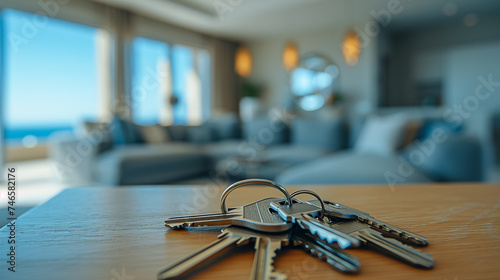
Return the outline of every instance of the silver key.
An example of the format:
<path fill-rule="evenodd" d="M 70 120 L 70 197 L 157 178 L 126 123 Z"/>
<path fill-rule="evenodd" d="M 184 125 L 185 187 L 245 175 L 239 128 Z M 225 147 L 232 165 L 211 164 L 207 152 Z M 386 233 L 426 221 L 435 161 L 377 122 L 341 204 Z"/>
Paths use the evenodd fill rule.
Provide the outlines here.
<path fill-rule="evenodd" d="M 271 202 L 270 207 L 278 212 L 279 216 L 285 221 L 296 224 L 302 229 L 307 231 L 323 240 L 325 240 L 329 243 L 337 242 L 338 245 L 343 249 L 350 247 L 357 247 L 361 244 L 357 239 L 331 228 L 328 223 L 314 218 L 315 217 L 319 217 L 321 209 L 313 205 L 301 202 L 296 202 L 286 206 L 284 203 Z"/>
<path fill-rule="evenodd" d="M 371 229 L 369 225 L 362 223 L 357 220 L 338 220 L 336 221 L 332 221 L 331 227 L 339 231 L 357 238 L 366 246 L 379 252 L 392 256 L 392 257 L 409 264 L 415 266 L 422 268 L 433 268 L 434 260 L 431 255 L 404 244 L 395 239 L 386 238 L 378 231 Z"/>
<path fill-rule="evenodd" d="M 222 230 L 222 234 L 218 236 L 219 239 L 164 269 L 158 275 L 158 279 L 162 280 L 171 279 L 180 279 L 185 277 L 205 266 L 212 263 L 220 258 L 234 248 L 241 245 L 249 243 L 251 241 L 255 240 L 255 245 L 256 251 L 250 279 L 258 280 L 281 279 L 286 279 L 286 276 L 280 272 L 274 272 L 272 266 L 276 251 L 280 249 L 282 244 L 287 246 L 290 236 L 290 231 L 278 233 L 264 233 L 234 226 L 230 226 Z"/>
<path fill-rule="evenodd" d="M 165 226 L 175 229 L 190 227 L 211 226 L 222 226 L 235 225 L 255 230 L 266 232 L 280 232 L 289 230 L 292 226 L 291 224 L 284 221 L 278 216 L 270 212 L 270 202 L 280 201 L 284 200 L 280 198 L 267 198 L 240 207 L 236 207 L 229 210 L 228 213 L 219 213 L 192 215 L 175 217 L 172 217 L 165 220 Z"/>
<path fill-rule="evenodd" d="M 257 280 L 286 280 L 287 276 L 282 272 L 274 270 L 273 266 L 277 251 L 280 250 L 282 245 L 286 246 L 289 244 L 291 231 L 279 234 L 275 233 L 260 233 L 254 232 L 255 238 L 255 253 L 253 262 L 252 271 L 250 279 Z"/>
<path fill-rule="evenodd" d="M 297 231 L 292 235 L 292 239 L 294 246 L 300 246 L 306 251 L 318 259 L 326 262 L 334 269 L 341 272 L 350 274 L 359 273 L 361 266 L 360 260 L 356 257 L 330 244 L 324 243 L 324 241 L 319 240 L 308 234 L 301 232 Z"/>
<path fill-rule="evenodd" d="M 386 223 L 376 219 L 368 213 L 343 205 L 324 200 L 325 208 L 325 215 L 332 217 L 350 219 L 356 219 L 363 223 L 370 225 L 374 229 L 379 231 L 386 235 L 393 237 L 405 243 L 420 246 L 428 246 L 428 239 L 422 236 Z M 320 207 L 320 202 L 317 200 L 309 200 L 307 203 Z"/>

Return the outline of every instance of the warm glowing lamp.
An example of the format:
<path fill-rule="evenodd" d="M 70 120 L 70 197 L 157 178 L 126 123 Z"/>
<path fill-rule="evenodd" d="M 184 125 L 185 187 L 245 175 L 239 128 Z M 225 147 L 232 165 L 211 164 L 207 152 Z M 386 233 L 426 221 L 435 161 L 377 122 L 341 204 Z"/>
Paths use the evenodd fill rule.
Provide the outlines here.
<path fill-rule="evenodd" d="M 349 30 L 351 31 L 348 31 L 344 38 L 342 45 L 342 52 L 346 63 L 351 66 L 355 65 L 358 62 L 361 51 L 361 46 L 358 35 L 357 34 L 354 30 Z"/>
<path fill-rule="evenodd" d="M 235 70 L 238 75 L 242 77 L 247 77 L 251 74 L 252 68 L 252 57 L 249 49 L 245 46 L 241 46 L 237 49 L 236 53 L 235 62 Z"/>
<path fill-rule="evenodd" d="M 299 55 L 297 47 L 294 43 L 290 42 L 288 42 L 283 51 L 282 58 L 283 65 L 286 70 L 289 71 L 297 67 L 299 60 Z"/>

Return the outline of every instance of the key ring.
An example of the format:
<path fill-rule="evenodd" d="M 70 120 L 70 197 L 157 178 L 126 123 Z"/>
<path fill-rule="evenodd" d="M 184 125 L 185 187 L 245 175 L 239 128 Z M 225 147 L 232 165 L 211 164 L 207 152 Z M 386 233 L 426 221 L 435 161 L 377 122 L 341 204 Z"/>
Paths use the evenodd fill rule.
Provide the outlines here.
<path fill-rule="evenodd" d="M 299 190 L 291 193 L 290 196 L 292 198 L 298 195 L 303 194 L 308 194 L 313 196 L 317 198 L 319 201 L 321 205 L 322 212 L 320 218 L 323 219 L 326 211 L 324 203 L 320 196 L 316 193 L 312 191 L 308 190 Z"/>
<path fill-rule="evenodd" d="M 227 188 L 225 190 L 222 194 L 220 200 L 220 206 L 222 213 L 227 213 L 227 210 L 225 202 L 227 197 L 229 193 L 238 188 L 249 185 L 258 185 L 269 186 L 275 188 L 279 190 L 285 195 L 286 199 L 286 204 L 290 206 L 292 202 L 291 197 L 287 190 L 282 186 L 273 181 L 262 179 L 248 179 L 246 180 L 242 180 L 235 183 L 234 183 Z"/>

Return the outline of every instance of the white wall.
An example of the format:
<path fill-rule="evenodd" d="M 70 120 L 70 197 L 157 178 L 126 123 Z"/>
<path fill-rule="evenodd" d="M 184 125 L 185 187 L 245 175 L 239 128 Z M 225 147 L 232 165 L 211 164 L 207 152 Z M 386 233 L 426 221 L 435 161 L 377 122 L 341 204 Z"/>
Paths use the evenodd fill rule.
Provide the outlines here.
<path fill-rule="evenodd" d="M 500 24 L 500 13 L 496 13 L 480 16 L 480 20 L 475 26 L 469 27 L 464 26 L 461 18 L 456 18 L 442 23 L 438 23 L 411 30 L 401 31 L 388 35 L 389 40 L 387 54 L 390 60 L 390 71 L 388 92 L 383 93 L 385 96 L 383 106 L 417 106 L 421 104 L 422 97 L 418 87 L 435 84 L 444 83 L 443 77 L 446 70 L 445 60 L 449 52 L 459 47 L 500 40 L 500 32 L 498 32 Z"/>
<path fill-rule="evenodd" d="M 463 121 L 467 133 L 476 137 L 481 141 L 485 150 L 484 152 L 486 163 L 489 164 L 494 160 L 492 146 L 492 126 L 491 122 L 493 114 L 500 114 L 500 41 L 470 45 L 452 49 L 446 58 L 446 67 L 444 77 L 444 103 L 445 107 L 448 111 L 447 117 L 450 122 L 454 122 Z M 490 78 L 494 85 L 486 86 L 484 80 L 488 81 Z"/>
<path fill-rule="evenodd" d="M 340 92 L 346 99 L 348 111 L 361 101 L 369 102 L 366 106 L 374 108 L 376 104 L 377 92 L 377 65 L 376 38 L 371 38 L 370 41 L 362 51 L 359 62 L 354 66 L 348 66 L 343 59 L 340 45 L 347 30 L 333 27 L 321 30 L 305 34 L 297 34 L 291 37 L 280 37 L 259 41 L 248 42 L 254 59 L 254 65 L 252 73 L 249 79 L 253 82 L 263 85 L 265 88 L 262 99 L 266 107 L 279 106 L 290 96 L 288 84 L 288 77 L 286 72 L 282 65 L 282 51 L 288 40 L 293 40 L 297 45 L 301 55 L 306 53 L 313 52 L 326 56 L 339 66 L 340 70 Z M 364 28 L 364 24 L 359 26 Z"/>

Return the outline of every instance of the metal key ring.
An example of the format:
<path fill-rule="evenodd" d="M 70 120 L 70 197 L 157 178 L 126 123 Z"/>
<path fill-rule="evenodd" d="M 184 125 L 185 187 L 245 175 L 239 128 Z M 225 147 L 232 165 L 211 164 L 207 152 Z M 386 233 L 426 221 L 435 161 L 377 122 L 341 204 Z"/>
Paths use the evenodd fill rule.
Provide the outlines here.
<path fill-rule="evenodd" d="M 225 190 L 222 194 L 220 200 L 220 206 L 222 213 L 227 213 L 227 209 L 225 203 L 226 199 L 229 194 L 229 193 L 238 188 L 249 185 L 258 185 L 269 186 L 275 188 L 279 190 L 285 195 L 286 199 L 286 203 L 290 206 L 292 202 L 291 197 L 287 190 L 282 186 L 273 181 L 262 179 L 248 179 L 246 180 L 239 181 L 235 183 L 234 183 L 227 188 Z"/>
<path fill-rule="evenodd" d="M 292 198 L 298 195 L 303 194 L 309 194 L 317 198 L 319 201 L 321 205 L 322 211 L 320 218 L 323 219 L 326 211 L 324 203 L 320 196 L 316 193 L 312 191 L 308 190 L 299 190 L 291 193 L 290 196 Z"/>

